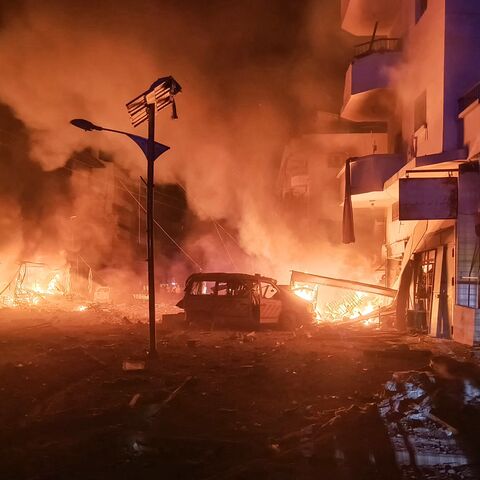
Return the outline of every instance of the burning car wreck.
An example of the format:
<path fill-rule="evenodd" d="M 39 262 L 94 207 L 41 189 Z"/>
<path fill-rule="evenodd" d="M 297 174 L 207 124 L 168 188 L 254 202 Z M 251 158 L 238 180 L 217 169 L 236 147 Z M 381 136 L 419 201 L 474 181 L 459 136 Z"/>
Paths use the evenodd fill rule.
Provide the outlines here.
<path fill-rule="evenodd" d="M 291 329 L 306 325 L 312 324 L 315 318 L 312 303 L 297 296 L 291 292 L 288 286 L 277 285 L 276 280 L 258 274 L 254 275 L 235 273 L 198 273 L 190 276 L 186 282 L 184 298 L 176 305 L 185 310 L 186 322 L 204 325 L 255 329 L 265 325 L 277 325 L 284 329 Z"/>

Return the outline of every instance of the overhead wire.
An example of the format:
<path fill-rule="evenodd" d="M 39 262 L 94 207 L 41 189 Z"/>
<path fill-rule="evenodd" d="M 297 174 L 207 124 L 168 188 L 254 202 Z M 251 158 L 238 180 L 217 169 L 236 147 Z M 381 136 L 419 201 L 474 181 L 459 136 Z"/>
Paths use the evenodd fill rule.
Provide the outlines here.
<path fill-rule="evenodd" d="M 181 211 L 186 210 L 177 206 L 171 205 L 173 204 L 163 202 L 160 200 L 155 199 L 154 201 L 156 204 L 165 206 Z M 95 179 L 94 182 L 98 185 L 108 185 L 109 182 L 99 179 Z M 65 166 L 59 168 L 73 172 L 78 171 L 72 168 Z M 142 194 L 137 194 L 137 196 L 142 198 L 146 198 L 146 195 Z M 129 193 L 125 188 L 121 187 L 120 186 L 120 190 Z M 120 182 L 120 177 L 116 176 L 115 175 L 114 179 Z M 155 192 L 156 196 L 158 194 L 163 195 L 163 193 L 161 192 Z M 169 195 L 164 195 L 170 198 L 174 199 L 174 197 Z M 85 162 L 81 162 L 86 164 Z"/>
<path fill-rule="evenodd" d="M 164 234 L 184 255 L 188 259 L 196 266 L 202 271 L 203 269 L 201 265 L 184 249 L 180 246 L 170 234 L 154 219 L 154 223 Z M 128 193 L 142 210 L 146 213 L 146 210 L 136 197 L 128 188 L 119 177 L 114 177 L 121 185 L 124 191 Z M 91 167 L 92 166 L 87 163 L 78 158 L 74 160 Z M 73 172 L 77 170 L 65 166 L 60 167 Z M 156 201 L 158 203 L 174 208 L 180 209 L 179 207 L 175 207 L 171 205 Z M 174 197 L 167 194 L 163 195 L 167 197 L 173 199 Z M 5 290 L 10 286 L 11 282 L 10 281 Z M 15 137 L 15 135 L 9 134 L 10 136 Z M 185 190 L 183 186 L 180 185 L 183 190 Z M 2 130 L 3 133 L 9 133 Z M 109 182 L 102 182 L 106 184 Z M 161 194 L 163 193 L 159 192 Z"/>
<path fill-rule="evenodd" d="M 168 232 L 154 219 L 154 223 L 165 235 L 184 255 L 187 258 L 194 264 L 202 271 L 204 271 L 202 267 L 186 250 L 182 248 Z M 119 181 L 123 186 L 129 194 L 141 209 L 146 213 L 146 209 L 143 206 L 134 195 L 123 182 L 119 178 Z"/>
<path fill-rule="evenodd" d="M 234 236 L 220 223 L 213 219 L 212 215 L 208 215 L 210 220 L 213 224 L 215 228 L 223 247 L 227 254 L 234 269 L 238 271 L 238 269 L 235 263 L 226 243 L 220 233 L 220 229 L 232 240 L 239 249 L 243 251 L 242 247 L 240 245 Z M 187 193 L 186 189 L 181 183 L 177 182 L 177 183 L 184 192 Z"/>
<path fill-rule="evenodd" d="M 210 217 L 214 225 L 216 231 L 224 249 L 233 267 L 237 272 L 238 270 L 238 269 L 233 259 L 227 246 L 222 237 L 216 222 L 214 222 L 212 217 Z"/>

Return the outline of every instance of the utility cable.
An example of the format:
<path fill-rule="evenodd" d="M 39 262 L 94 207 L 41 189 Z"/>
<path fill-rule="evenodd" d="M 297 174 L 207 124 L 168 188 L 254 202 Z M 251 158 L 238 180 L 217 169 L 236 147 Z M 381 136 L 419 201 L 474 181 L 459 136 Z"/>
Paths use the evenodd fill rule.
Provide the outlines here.
<path fill-rule="evenodd" d="M 203 271 L 202 266 L 194 259 L 193 259 L 191 255 L 183 249 L 167 231 L 154 219 L 155 224 L 167 237 L 184 255 L 187 258 L 201 270 L 199 271 Z M 146 209 L 143 206 L 129 189 L 123 183 L 119 178 L 119 181 L 129 194 L 142 210 L 146 213 Z"/>
<path fill-rule="evenodd" d="M 238 271 L 238 269 L 233 259 L 227 246 L 222 237 L 219 229 L 216 223 L 213 219 L 214 218 L 210 217 L 213 223 L 219 238 L 226 253 L 229 258 L 232 265 L 235 270 Z"/>

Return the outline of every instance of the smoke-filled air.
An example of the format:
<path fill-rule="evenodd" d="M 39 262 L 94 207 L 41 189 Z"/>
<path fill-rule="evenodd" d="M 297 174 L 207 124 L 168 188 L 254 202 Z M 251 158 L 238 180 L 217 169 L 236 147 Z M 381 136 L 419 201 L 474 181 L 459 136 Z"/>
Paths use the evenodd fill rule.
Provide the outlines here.
<path fill-rule="evenodd" d="M 102 132 L 83 133 L 68 123 L 73 118 L 85 118 L 107 127 L 146 136 L 146 125 L 133 129 L 124 104 L 145 90 L 156 78 L 172 74 L 183 88 L 176 100 L 179 119 L 172 122 L 168 109 L 157 115 L 156 139 L 172 148 L 156 162 L 156 184 L 178 184 L 184 189 L 190 215 L 180 234 L 174 237 L 183 251 L 174 245 L 156 255 L 164 270 L 179 278 L 197 269 L 258 272 L 286 281 L 292 268 L 321 273 L 353 276 L 352 263 L 360 276 L 369 259 L 351 253 L 353 247 L 339 247 L 340 231 L 332 232 L 331 224 L 322 224 L 320 212 L 330 211 L 340 222 L 341 206 L 336 195 L 328 205 L 310 205 L 314 228 L 303 229 L 283 213 L 276 182 L 285 145 L 310 125 L 318 111 L 339 112 L 350 37 L 338 29 L 340 6 L 333 1 L 245 1 L 239 2 L 182 0 L 136 1 L 71 1 L 67 12 L 62 1 L 27 1 L 2 3 L 0 23 L 0 135 L 1 203 L 0 269 L 2 281 L 9 279 L 21 261 L 46 261 L 58 264 L 67 261 L 68 251 L 79 251 L 84 262 L 96 266 L 98 275 L 109 283 L 145 275 L 138 267 L 131 246 L 117 241 L 114 251 L 107 240 L 112 212 L 105 212 L 93 191 L 108 180 L 108 169 L 78 169 L 82 152 L 100 152 L 133 182 L 145 175 L 146 163 L 141 151 L 128 138 Z M 157 207 L 157 222 L 162 223 L 161 205 Z"/>

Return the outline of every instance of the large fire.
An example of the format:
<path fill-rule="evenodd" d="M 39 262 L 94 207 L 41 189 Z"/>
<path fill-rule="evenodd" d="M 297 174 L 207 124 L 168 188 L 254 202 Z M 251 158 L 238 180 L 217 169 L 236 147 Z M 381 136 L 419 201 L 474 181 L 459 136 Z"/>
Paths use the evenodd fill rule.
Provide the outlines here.
<path fill-rule="evenodd" d="M 56 267 L 52 267 L 42 263 L 26 262 L 22 262 L 14 276 L 4 289 L 0 297 L 1 302 L 6 306 L 12 307 L 41 305 L 56 298 L 64 298 L 70 294 L 70 270 L 68 266 Z"/>
<path fill-rule="evenodd" d="M 70 277 L 70 268 L 68 264 L 58 267 L 36 262 L 22 262 L 8 284 L 0 293 L 0 305 L 7 307 L 60 307 L 77 312 L 84 312 L 90 308 L 85 303 L 109 301 L 110 295 L 108 287 L 97 287 L 94 294 L 87 296 L 72 293 Z M 383 296 L 352 290 L 344 290 L 311 282 L 294 281 L 290 286 L 292 292 L 301 298 L 311 303 L 317 323 L 352 322 L 357 321 L 365 325 L 379 325 L 379 309 L 387 304 Z"/>
<path fill-rule="evenodd" d="M 361 291 L 341 292 L 329 292 L 327 287 L 322 289 L 320 285 L 314 285 L 307 283 L 295 282 L 291 289 L 293 293 L 311 303 L 314 309 L 317 322 L 333 322 L 352 321 L 358 319 L 365 325 L 378 325 L 378 314 L 375 315 L 379 308 L 385 305 L 385 299 L 378 295 L 368 294 Z"/>

